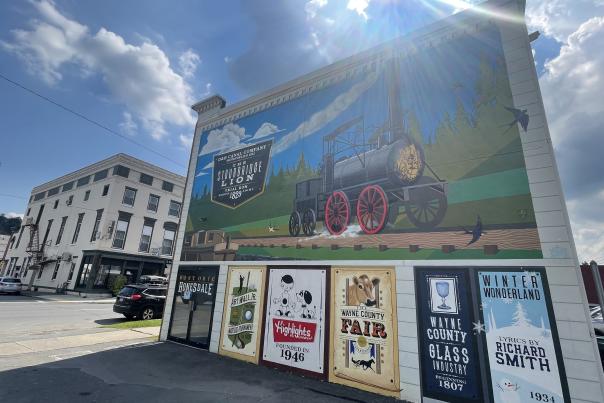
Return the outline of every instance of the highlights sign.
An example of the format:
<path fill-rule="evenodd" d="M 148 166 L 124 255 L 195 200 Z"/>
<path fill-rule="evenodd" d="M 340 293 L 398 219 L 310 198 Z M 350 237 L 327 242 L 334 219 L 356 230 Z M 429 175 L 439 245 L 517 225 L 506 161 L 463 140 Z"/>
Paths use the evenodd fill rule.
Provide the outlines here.
<path fill-rule="evenodd" d="M 326 290 L 326 271 L 318 269 L 270 269 L 269 281 L 268 300 L 267 304 L 263 352 L 263 360 L 265 361 L 322 374 L 324 373 L 325 306 Z"/>

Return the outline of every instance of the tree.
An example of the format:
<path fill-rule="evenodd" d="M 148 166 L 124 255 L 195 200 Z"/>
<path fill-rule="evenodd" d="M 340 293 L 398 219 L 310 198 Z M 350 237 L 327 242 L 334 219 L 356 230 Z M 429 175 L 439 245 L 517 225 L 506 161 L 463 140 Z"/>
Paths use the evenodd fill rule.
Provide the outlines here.
<path fill-rule="evenodd" d="M 22 222 L 21 217 L 17 217 L 7 218 L 4 214 L 0 214 L 0 235 L 11 235 L 19 230 L 21 226 Z"/>
<path fill-rule="evenodd" d="M 517 302 L 516 306 L 516 310 L 513 316 L 513 320 L 514 320 L 513 324 L 518 327 L 528 327 L 532 326 L 530 320 L 527 316 L 526 310 L 524 309 L 523 305 L 519 302 Z"/>

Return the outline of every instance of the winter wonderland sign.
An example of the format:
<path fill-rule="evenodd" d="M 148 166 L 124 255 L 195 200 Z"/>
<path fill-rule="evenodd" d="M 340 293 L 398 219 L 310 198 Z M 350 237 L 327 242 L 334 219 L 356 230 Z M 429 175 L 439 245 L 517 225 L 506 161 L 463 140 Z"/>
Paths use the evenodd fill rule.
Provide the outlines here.
<path fill-rule="evenodd" d="M 545 273 L 543 269 L 527 271 L 516 270 L 496 271 L 478 270 L 478 279 L 483 323 L 479 323 L 479 332 L 484 328 L 494 403 L 529 402 L 533 401 L 546 402 L 560 402 L 569 401 L 564 371 Z"/>
<path fill-rule="evenodd" d="M 417 308 L 421 364 L 422 388 L 423 396 L 450 402 L 480 402 L 484 401 L 479 378 L 479 360 L 476 334 L 473 330 L 474 316 L 472 310 L 472 300 L 469 288 L 469 272 L 464 269 L 449 269 L 417 268 L 416 273 Z"/>

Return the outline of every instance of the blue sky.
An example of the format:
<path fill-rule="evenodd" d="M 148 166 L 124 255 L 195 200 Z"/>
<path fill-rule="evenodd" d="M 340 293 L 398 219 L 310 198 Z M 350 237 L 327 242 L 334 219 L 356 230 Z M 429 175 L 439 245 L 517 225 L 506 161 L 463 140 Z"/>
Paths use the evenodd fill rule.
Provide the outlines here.
<path fill-rule="evenodd" d="M 225 1 L 217 2 L 177 1 L 80 2 L 75 0 L 0 2 L 0 73 L 169 157 L 173 162 L 110 134 L 0 79 L 1 124 L 0 183 L 0 212 L 22 214 L 31 187 L 121 151 L 184 175 L 195 118 L 190 105 L 215 91 L 233 103 L 292 78 L 389 39 L 410 32 L 467 7 L 462 0 L 367 0 Z M 531 29 L 539 29 L 543 36 L 533 44 L 548 118 L 581 258 L 604 257 L 604 209 L 599 208 L 604 200 L 601 154 L 604 150 L 600 129 L 604 126 L 604 112 L 600 95 L 604 90 L 604 56 L 599 48 L 604 41 L 604 3 L 585 0 L 527 0 L 527 19 Z"/>

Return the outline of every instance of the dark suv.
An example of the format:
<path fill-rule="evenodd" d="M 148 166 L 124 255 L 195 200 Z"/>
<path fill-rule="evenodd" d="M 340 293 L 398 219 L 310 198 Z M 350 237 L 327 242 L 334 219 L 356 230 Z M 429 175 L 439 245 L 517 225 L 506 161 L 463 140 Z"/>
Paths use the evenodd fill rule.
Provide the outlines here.
<path fill-rule="evenodd" d="M 133 284 L 127 285 L 119 292 L 113 307 L 114 312 L 122 314 L 129 319 L 136 318 L 146 320 L 156 318 L 162 315 L 166 299 L 167 287 L 163 286 Z"/>

